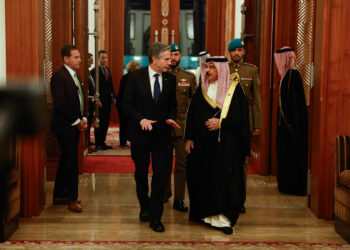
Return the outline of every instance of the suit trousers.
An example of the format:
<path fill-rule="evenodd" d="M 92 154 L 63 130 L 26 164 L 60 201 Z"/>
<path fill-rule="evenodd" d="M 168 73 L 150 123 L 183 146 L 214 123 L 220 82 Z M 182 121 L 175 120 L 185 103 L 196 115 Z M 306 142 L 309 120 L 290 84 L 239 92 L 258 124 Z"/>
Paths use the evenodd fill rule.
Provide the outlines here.
<path fill-rule="evenodd" d="M 102 106 L 99 110 L 99 114 L 100 124 L 99 128 L 95 128 L 95 145 L 97 146 L 101 146 L 105 144 L 106 137 L 109 125 L 110 119 L 111 106 L 111 102 L 109 101 L 105 102 L 102 102 Z"/>
<path fill-rule="evenodd" d="M 169 153 L 167 173 L 167 178 L 166 185 L 165 194 L 171 193 L 171 179 L 173 163 L 173 148 L 175 148 L 175 157 L 174 178 L 174 188 L 175 192 L 174 197 L 178 200 L 184 200 L 185 196 L 186 182 L 186 165 L 187 157 L 185 149 L 185 140 L 181 137 L 176 137 L 170 145 L 169 149 Z"/>
<path fill-rule="evenodd" d="M 119 133 L 120 145 L 126 145 L 127 143 L 127 135 L 128 123 L 127 121 L 128 117 L 124 115 L 119 112 L 120 122 L 120 129 Z"/>
<path fill-rule="evenodd" d="M 136 187 L 137 195 L 140 205 L 141 209 L 149 211 L 151 220 L 160 220 L 163 212 L 163 199 L 165 184 L 165 175 L 167 155 L 167 148 L 159 142 L 159 138 L 154 137 L 150 144 L 145 146 L 136 145 L 131 141 L 131 155 L 135 165 L 135 172 L 134 176 L 136 183 Z M 153 174 L 151 184 L 151 192 L 149 197 L 148 175 L 148 171 L 150 162 L 150 155 L 152 158 L 152 166 Z"/>
<path fill-rule="evenodd" d="M 65 130 L 64 133 L 57 134 L 58 141 L 61 152 L 57 169 L 53 195 L 54 198 L 63 198 L 68 197 L 69 200 L 77 200 L 78 196 L 78 177 L 79 173 L 78 160 L 78 148 L 80 132 L 75 126 Z"/>
<path fill-rule="evenodd" d="M 91 144 L 90 131 L 93 120 L 94 113 L 95 111 L 95 107 L 94 102 L 89 101 L 88 105 L 89 109 L 87 110 L 89 110 L 88 117 L 88 141 L 89 145 Z"/>

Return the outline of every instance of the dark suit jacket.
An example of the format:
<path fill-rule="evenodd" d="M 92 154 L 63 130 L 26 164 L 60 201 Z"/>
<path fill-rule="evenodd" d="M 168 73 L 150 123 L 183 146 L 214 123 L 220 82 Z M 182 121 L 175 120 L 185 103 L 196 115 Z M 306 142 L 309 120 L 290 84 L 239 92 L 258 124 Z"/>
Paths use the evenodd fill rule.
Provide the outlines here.
<path fill-rule="evenodd" d="M 162 73 L 163 79 L 162 87 L 157 106 L 154 102 L 151 91 L 148 71 L 148 67 L 146 67 L 128 74 L 128 79 L 123 99 L 122 109 L 129 119 L 128 133 L 128 137 L 132 143 L 139 145 L 147 145 L 151 143 L 154 133 L 158 133 L 160 140 L 159 142 L 165 145 L 169 142 L 170 134 L 170 127 L 164 122 L 168 119 L 173 119 L 175 122 L 177 109 L 176 94 L 176 77 L 167 72 Z M 151 131 L 141 130 L 140 121 L 145 118 L 158 121 L 153 126 L 154 129 Z"/>
<path fill-rule="evenodd" d="M 101 68 L 100 66 L 99 68 L 99 88 L 100 100 L 102 103 L 110 103 L 115 96 L 115 92 L 114 92 L 112 76 L 110 69 L 107 67 L 106 67 L 108 74 L 108 82 L 107 80 L 104 73 Z M 94 68 L 91 70 L 91 74 L 93 78 L 94 80 L 95 78 L 96 72 L 96 68 Z"/>
<path fill-rule="evenodd" d="M 72 128 L 72 124 L 79 118 L 82 119 L 82 115 L 80 109 L 79 91 L 72 77 L 67 69 L 63 66 L 54 73 L 51 79 L 51 91 L 53 99 L 53 114 L 51 128 L 53 132 L 57 134 L 62 133 L 67 129 Z M 84 87 L 78 74 L 78 76 L 84 95 Z M 84 117 L 85 115 L 86 105 L 84 105 Z M 85 101 L 85 95 L 84 98 Z"/>
<path fill-rule="evenodd" d="M 122 109 L 123 97 L 125 93 L 127 83 L 129 74 L 128 72 L 127 74 L 123 75 L 120 81 L 119 92 L 118 90 L 117 99 L 117 106 L 119 113 L 122 113 Z"/>

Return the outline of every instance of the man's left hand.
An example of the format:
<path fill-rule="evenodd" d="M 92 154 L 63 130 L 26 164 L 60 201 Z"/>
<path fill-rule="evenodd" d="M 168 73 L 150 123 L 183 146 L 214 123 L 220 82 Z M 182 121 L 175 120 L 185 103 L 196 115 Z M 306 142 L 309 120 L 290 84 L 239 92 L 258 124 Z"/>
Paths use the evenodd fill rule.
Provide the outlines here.
<path fill-rule="evenodd" d="M 253 136 L 257 136 L 260 135 L 261 129 L 254 129 L 252 133 Z"/>
<path fill-rule="evenodd" d="M 166 122 L 166 124 L 174 128 L 180 129 L 182 127 L 178 125 L 175 121 L 171 119 L 167 119 Z"/>
<path fill-rule="evenodd" d="M 212 119 L 208 119 L 205 123 L 206 127 L 211 131 L 214 131 L 219 129 L 219 121 L 221 121 L 217 118 L 210 118 Z"/>

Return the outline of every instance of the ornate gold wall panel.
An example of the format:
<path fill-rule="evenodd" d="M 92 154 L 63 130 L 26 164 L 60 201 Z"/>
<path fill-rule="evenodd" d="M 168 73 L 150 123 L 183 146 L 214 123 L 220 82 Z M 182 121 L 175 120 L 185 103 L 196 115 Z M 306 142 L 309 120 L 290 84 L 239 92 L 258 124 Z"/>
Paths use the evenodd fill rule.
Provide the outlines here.
<path fill-rule="evenodd" d="M 51 0 L 45 0 L 44 5 L 44 58 L 44 68 L 46 91 L 47 101 L 48 103 L 52 103 L 52 99 L 50 87 L 50 82 L 52 75 L 52 29 Z"/>
<path fill-rule="evenodd" d="M 301 74 L 303 79 L 304 84 L 304 88 L 306 100 L 306 104 L 309 105 L 310 103 L 310 95 L 312 76 L 313 50 L 314 29 L 315 11 L 315 0 L 298 0 L 298 15 L 297 38 L 297 46 L 296 50 L 297 62 L 297 67 Z"/>

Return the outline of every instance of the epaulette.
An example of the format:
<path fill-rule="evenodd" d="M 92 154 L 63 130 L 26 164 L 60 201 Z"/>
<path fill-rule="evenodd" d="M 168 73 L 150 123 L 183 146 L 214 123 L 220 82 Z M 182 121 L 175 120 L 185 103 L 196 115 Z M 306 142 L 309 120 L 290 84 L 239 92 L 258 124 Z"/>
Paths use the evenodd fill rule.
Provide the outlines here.
<path fill-rule="evenodd" d="M 242 63 L 245 65 L 246 65 L 256 68 L 258 67 L 255 65 L 244 62 Z"/>
<path fill-rule="evenodd" d="M 183 69 L 180 70 L 182 70 L 186 73 L 194 77 L 195 77 L 194 73 Z"/>

